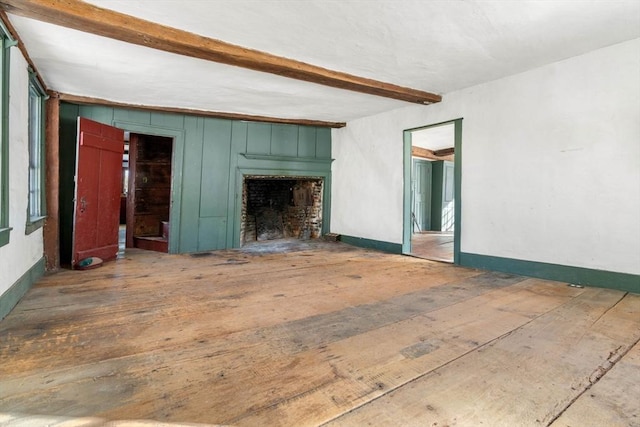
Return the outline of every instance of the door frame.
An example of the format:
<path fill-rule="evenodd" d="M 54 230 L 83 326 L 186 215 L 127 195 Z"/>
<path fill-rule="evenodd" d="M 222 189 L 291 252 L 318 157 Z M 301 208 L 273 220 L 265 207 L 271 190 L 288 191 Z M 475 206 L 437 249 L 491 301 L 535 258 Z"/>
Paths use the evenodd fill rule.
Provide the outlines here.
<path fill-rule="evenodd" d="M 455 203 L 454 224 L 454 264 L 460 264 L 461 221 L 461 180 L 462 150 L 462 124 L 463 118 L 460 118 L 409 129 L 403 130 L 403 232 L 402 253 L 407 255 L 411 254 L 412 221 L 411 214 L 413 208 L 412 203 L 411 190 L 412 182 L 412 132 L 440 126 L 451 125 L 453 122 L 454 128 L 454 199 Z"/>
<path fill-rule="evenodd" d="M 139 137 L 153 136 L 171 139 L 171 176 L 169 208 L 171 208 L 172 202 L 172 185 L 174 173 L 174 167 L 173 163 L 175 138 L 158 135 L 143 134 L 136 132 L 130 132 L 129 143 L 129 175 L 127 184 L 126 215 L 126 241 L 125 248 L 135 248 L 135 240 L 134 231 L 135 225 L 136 185 L 138 162 L 138 154 L 140 139 Z M 171 226 L 171 212 L 169 212 L 169 226 Z M 171 239 L 169 233 L 169 240 Z"/>
<path fill-rule="evenodd" d="M 113 125 L 126 131 L 133 133 L 173 138 L 171 163 L 172 167 L 170 208 L 169 221 L 169 232 L 168 253 L 179 253 L 180 226 L 181 186 L 182 176 L 185 141 L 185 131 L 183 130 L 164 128 L 137 124 L 121 121 L 114 121 Z"/>

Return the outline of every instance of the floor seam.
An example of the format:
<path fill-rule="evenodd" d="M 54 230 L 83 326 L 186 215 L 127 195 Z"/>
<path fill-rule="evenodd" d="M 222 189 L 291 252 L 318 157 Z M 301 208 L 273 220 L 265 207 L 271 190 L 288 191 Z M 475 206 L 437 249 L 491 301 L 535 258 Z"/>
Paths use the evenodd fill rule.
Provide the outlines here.
<path fill-rule="evenodd" d="M 599 365 L 593 373 L 588 378 L 589 383 L 585 388 L 566 404 L 563 409 L 547 423 L 546 427 L 550 426 L 557 420 L 579 399 L 596 384 L 621 360 L 640 342 L 640 337 L 630 344 L 624 352 L 618 354 L 618 350 L 623 347 L 620 346 L 610 353 L 606 360 L 610 363 L 605 367 Z M 628 294 L 626 291 L 620 299 L 593 322 L 593 325 L 598 321 L 607 313 L 619 304 Z M 618 356 L 613 358 L 613 361 L 611 356 Z"/>
<path fill-rule="evenodd" d="M 501 335 L 458 356 L 435 368 L 423 373 L 388 390 L 384 393 L 369 400 L 345 412 L 319 424 L 318 427 L 326 426 L 330 423 L 343 417 L 380 399 L 399 389 L 417 381 L 449 365 L 474 352 L 489 346 L 511 335 L 520 329 L 528 325 L 543 316 L 557 309 L 559 307 L 554 307 L 554 308 L 544 312 L 515 328 Z"/>

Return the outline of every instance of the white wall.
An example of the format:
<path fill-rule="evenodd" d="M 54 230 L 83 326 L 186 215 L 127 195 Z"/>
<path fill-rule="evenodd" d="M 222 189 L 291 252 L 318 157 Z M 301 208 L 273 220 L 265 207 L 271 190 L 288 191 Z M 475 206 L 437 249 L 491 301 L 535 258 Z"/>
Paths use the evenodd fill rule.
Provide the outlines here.
<path fill-rule="evenodd" d="M 640 77 L 640 39 L 635 39 L 513 76 L 444 95 L 442 103 L 428 106 L 413 106 L 349 122 L 345 128 L 333 131 L 333 155 L 332 232 L 396 243 L 402 243 L 403 147 L 403 130 L 441 122 L 462 117 L 462 219 L 461 248 L 463 252 L 636 274 L 640 273 Z"/>
<path fill-rule="evenodd" d="M 10 54 L 10 96 L 9 121 L 9 226 L 13 228 L 10 234 L 10 243 L 0 248 L 0 295 L 8 289 L 43 256 L 43 233 L 41 228 L 28 235 L 25 235 L 29 191 L 28 186 L 29 155 L 28 144 L 28 93 L 29 82 L 27 64 L 19 49 L 12 47 Z"/>

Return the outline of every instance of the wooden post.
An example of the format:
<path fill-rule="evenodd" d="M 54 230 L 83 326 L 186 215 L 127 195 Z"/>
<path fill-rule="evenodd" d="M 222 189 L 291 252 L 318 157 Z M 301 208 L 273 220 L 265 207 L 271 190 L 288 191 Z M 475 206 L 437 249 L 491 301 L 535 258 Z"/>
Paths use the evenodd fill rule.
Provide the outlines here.
<path fill-rule="evenodd" d="M 47 271 L 54 271 L 60 269 L 59 208 L 59 110 L 60 104 L 58 94 L 50 94 L 50 98 L 47 100 L 46 107 L 45 150 L 46 177 L 45 184 L 47 215 L 43 230 L 44 238 L 44 247 L 45 265 Z"/>

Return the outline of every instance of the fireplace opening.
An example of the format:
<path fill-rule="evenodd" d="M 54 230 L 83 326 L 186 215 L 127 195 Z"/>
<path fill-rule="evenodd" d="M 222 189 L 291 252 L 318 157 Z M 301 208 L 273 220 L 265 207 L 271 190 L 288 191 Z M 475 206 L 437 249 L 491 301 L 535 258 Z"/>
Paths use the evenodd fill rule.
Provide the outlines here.
<path fill-rule="evenodd" d="M 323 179 L 311 177 L 272 177 L 250 176 L 243 179 L 243 196 L 240 237 L 241 245 L 252 242 L 289 238 L 298 238 L 303 240 L 320 237 L 322 230 L 322 205 Z"/>

